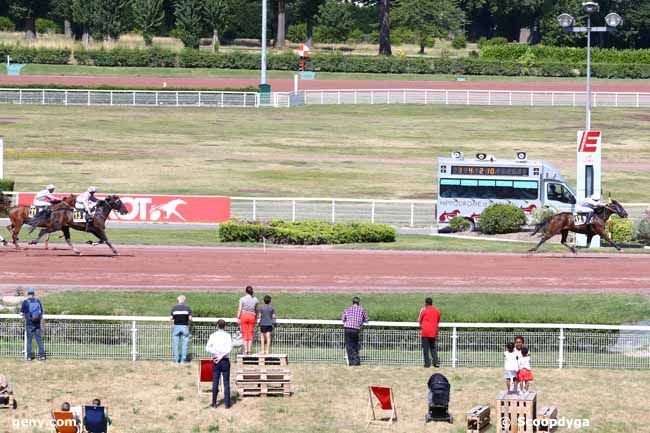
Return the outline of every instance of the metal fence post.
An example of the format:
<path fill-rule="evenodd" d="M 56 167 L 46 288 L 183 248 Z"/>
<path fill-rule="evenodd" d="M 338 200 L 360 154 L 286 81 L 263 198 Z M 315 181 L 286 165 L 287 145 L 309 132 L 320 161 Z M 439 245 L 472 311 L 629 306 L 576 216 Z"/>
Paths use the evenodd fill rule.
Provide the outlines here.
<path fill-rule="evenodd" d="M 411 203 L 410 208 L 410 227 L 414 227 L 414 216 L 415 204 L 413 203 Z"/>
<path fill-rule="evenodd" d="M 427 105 L 428 103 L 428 91 L 425 90 L 424 95 L 424 104 Z"/>
<path fill-rule="evenodd" d="M 22 104 L 22 89 L 20 89 L 19 92 L 19 104 Z"/>
<path fill-rule="evenodd" d="M 253 203 L 252 216 L 253 221 L 256 221 L 256 201 L 257 200 L 253 199 Z"/>
<path fill-rule="evenodd" d="M 466 105 L 470 105 L 470 94 L 468 89 L 466 92 Z"/>
<path fill-rule="evenodd" d="M 341 92 L 342 91 L 338 90 L 337 97 L 337 104 L 340 105 L 341 103 Z"/>
<path fill-rule="evenodd" d="M 91 101 L 90 90 L 88 90 L 87 93 L 87 105 L 89 106 L 91 105 Z"/>
<path fill-rule="evenodd" d="M 202 105 L 202 99 L 201 97 L 202 93 L 200 90 L 198 93 L 198 106 L 201 107 Z M 245 99 L 245 96 L 244 97 Z"/>
<path fill-rule="evenodd" d="M 490 91 L 488 91 L 488 106 L 492 105 L 491 104 L 492 97 L 491 96 L 492 92 Z"/>
<path fill-rule="evenodd" d="M 224 103 L 224 94 L 223 92 L 219 95 L 221 96 L 220 107 L 222 107 L 223 109 Z"/>
<path fill-rule="evenodd" d="M 403 90 L 403 104 L 406 104 L 406 90 Z"/>
<path fill-rule="evenodd" d="M 110 91 L 110 106 L 113 106 L 113 91 Z"/>
<path fill-rule="evenodd" d="M 376 202 L 374 201 L 372 201 L 371 206 L 371 223 L 375 223 L 375 212 Z"/>
<path fill-rule="evenodd" d="M 357 105 L 357 91 L 355 88 L 354 93 L 354 105 Z"/>
<path fill-rule="evenodd" d="M 458 338 L 457 331 L 457 327 L 453 327 L 452 336 L 452 355 L 451 360 L 452 364 L 452 368 L 456 368 L 457 362 L 457 342 Z"/>
<path fill-rule="evenodd" d="M 176 105 L 178 108 L 179 104 L 179 92 L 177 91 L 175 92 L 176 100 Z"/>
<path fill-rule="evenodd" d="M 640 95 L 637 91 L 636 96 L 636 107 L 639 108 L 640 96 Z"/>
<path fill-rule="evenodd" d="M 551 92 L 551 103 L 552 101 L 551 105 L 554 106 L 555 106 L 555 92 Z"/>
<path fill-rule="evenodd" d="M 66 90 L 64 94 L 64 100 L 66 107 L 68 104 L 68 91 Z"/>
<path fill-rule="evenodd" d="M 561 370 L 562 369 L 564 364 L 564 339 L 565 341 L 564 333 L 564 329 L 560 327 L 559 339 L 558 360 L 558 366 Z"/>
<path fill-rule="evenodd" d="M 390 90 L 387 90 L 387 102 L 385 103 L 390 104 Z"/>
<path fill-rule="evenodd" d="M 510 91 L 509 94 L 509 105 L 512 106 L 512 91 Z"/>
<path fill-rule="evenodd" d="M 530 106 L 534 106 L 534 93 L 532 92 L 530 92 Z"/>
<path fill-rule="evenodd" d="M 136 93 L 137 92 L 133 91 L 132 96 L 132 105 L 135 106 L 136 106 Z M 112 96 L 112 92 L 111 90 L 111 94 Z"/>
<path fill-rule="evenodd" d="M 24 351 L 24 359 L 27 359 L 28 350 L 27 349 L 27 334 L 26 327 L 25 327 L 23 335 L 24 337 L 24 341 L 23 345 Z"/>
<path fill-rule="evenodd" d="M 370 104 L 373 105 L 374 103 L 374 91 L 371 90 L 370 93 Z"/>
<path fill-rule="evenodd" d="M 334 224 L 336 219 L 335 216 L 335 208 L 336 210 L 335 200 L 332 200 L 331 209 L 331 223 Z"/>
<path fill-rule="evenodd" d="M 445 90 L 445 105 L 448 105 L 449 103 L 449 91 L 447 90 Z"/>
<path fill-rule="evenodd" d="M 158 106 L 159 104 L 159 93 L 157 90 L 155 93 L 155 105 Z"/>
<path fill-rule="evenodd" d="M 292 222 L 295 222 L 296 220 L 296 200 L 292 200 Z"/>
<path fill-rule="evenodd" d="M 45 105 L 45 91 L 43 88 L 42 93 L 42 105 Z"/>
<path fill-rule="evenodd" d="M 132 323 L 131 334 L 132 332 L 132 361 L 136 361 L 137 359 L 137 329 L 136 322 L 135 319 Z"/>

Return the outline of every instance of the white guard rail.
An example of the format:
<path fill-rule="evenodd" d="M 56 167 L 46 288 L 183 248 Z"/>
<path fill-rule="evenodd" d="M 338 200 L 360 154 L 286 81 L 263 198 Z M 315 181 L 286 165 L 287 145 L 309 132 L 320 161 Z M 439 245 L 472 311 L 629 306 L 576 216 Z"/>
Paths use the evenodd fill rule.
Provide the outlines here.
<path fill-rule="evenodd" d="M 438 350 L 442 366 L 502 367 L 503 345 L 517 335 L 523 335 L 537 367 L 575 368 L 650 369 L 650 326 L 621 326 L 566 324 L 506 323 L 441 323 L 438 341 Z M 171 360 L 172 327 L 167 317 L 44 315 L 43 336 L 48 357 L 67 359 L 82 359 Z M 288 354 L 293 362 L 306 362 L 345 363 L 345 355 L 343 330 L 339 320 L 280 320 L 274 332 L 273 349 Z M 370 322 L 362 331 L 361 354 L 364 363 L 377 364 L 422 364 L 422 357 L 419 331 L 417 322 Z M 21 358 L 25 356 L 25 337 L 23 320 L 16 314 L 0 314 L 0 357 Z M 207 356 L 203 348 L 218 318 L 194 318 L 191 331 L 192 339 L 190 352 L 194 358 Z M 236 329 L 235 319 L 226 319 L 232 332 Z"/>

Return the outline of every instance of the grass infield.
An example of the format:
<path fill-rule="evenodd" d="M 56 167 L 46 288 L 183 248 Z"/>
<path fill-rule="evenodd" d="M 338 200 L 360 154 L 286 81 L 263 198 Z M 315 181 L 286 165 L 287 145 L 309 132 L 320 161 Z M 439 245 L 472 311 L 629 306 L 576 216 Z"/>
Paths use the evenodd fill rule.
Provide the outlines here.
<path fill-rule="evenodd" d="M 313 364 L 309 365 L 290 364 L 295 395 L 284 398 L 236 398 L 234 388 L 234 364 L 231 370 L 231 382 L 234 405 L 229 411 L 221 407 L 210 409 L 210 393 L 197 394 L 196 379 L 196 364 L 179 366 L 170 362 L 90 361 L 72 361 L 50 360 L 26 371 L 21 360 L 0 360 L 0 370 L 9 377 L 16 391 L 19 407 L 17 411 L 5 411 L 0 419 L 0 431 L 24 433 L 49 433 L 53 428 L 13 428 L 14 420 L 24 419 L 49 420 L 49 412 L 67 401 L 74 405 L 89 404 L 93 398 L 100 398 L 108 408 L 113 423 L 109 431 L 121 433 L 313 433 L 357 433 L 365 430 L 365 413 L 368 395 L 367 386 L 373 384 L 393 387 L 398 409 L 398 421 L 390 428 L 390 432 L 405 433 L 428 431 L 439 433 L 465 433 L 465 414 L 472 406 L 488 404 L 493 409 L 492 426 L 498 422 L 498 413 L 494 415 L 494 397 L 504 388 L 502 368 L 425 369 L 420 367 L 363 366 L 356 368 L 334 365 Z M 534 368 L 535 379 L 531 388 L 538 391 L 537 407 L 557 406 L 560 416 L 572 419 L 588 419 L 589 427 L 581 429 L 592 433 L 616 433 L 645 432 L 650 421 L 646 399 L 641 397 L 650 386 L 650 375 L 643 371 L 563 370 Z M 455 419 L 454 424 L 440 423 L 423 424 L 427 409 L 427 381 L 430 374 L 441 371 L 451 383 L 450 411 Z"/>
<path fill-rule="evenodd" d="M 361 293 L 362 304 L 372 320 L 387 321 L 415 321 L 426 296 L 432 296 L 435 305 L 442 311 L 444 322 L 558 323 L 618 324 L 636 322 L 650 317 L 650 301 L 641 294 L 483 294 L 431 294 L 422 293 L 391 294 Z M 74 290 L 44 295 L 41 299 L 48 313 L 57 314 L 117 315 L 167 316 L 179 293 L 123 292 Z M 294 319 L 322 319 L 339 320 L 344 308 L 348 306 L 354 293 L 289 293 L 278 290 L 270 291 L 258 286 L 256 296 L 260 299 L 270 293 L 279 318 Z M 232 317 L 236 315 L 238 301 L 244 291 L 240 293 L 196 292 L 184 293 L 196 317 Z"/>

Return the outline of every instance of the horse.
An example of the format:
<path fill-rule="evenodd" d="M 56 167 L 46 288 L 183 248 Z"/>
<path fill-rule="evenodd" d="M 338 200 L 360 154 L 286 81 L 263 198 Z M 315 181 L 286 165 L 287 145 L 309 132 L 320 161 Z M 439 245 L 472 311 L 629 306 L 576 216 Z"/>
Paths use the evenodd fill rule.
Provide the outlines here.
<path fill-rule="evenodd" d="M 74 222 L 72 219 L 63 221 L 59 224 L 52 224 L 51 227 L 42 229 L 37 238 L 29 243 L 32 245 L 36 245 L 42 236 L 53 231 L 63 230 L 67 243 L 69 240 L 69 228 L 84 232 L 90 233 L 99 239 L 100 243 L 105 243 L 112 251 L 116 255 L 120 255 L 107 238 L 105 231 L 106 230 L 105 223 L 113 209 L 123 215 L 129 212 L 125 206 L 117 195 L 110 195 L 102 199 L 98 200 L 95 206 L 95 212 L 91 221 L 83 223 Z M 68 234 L 66 236 L 66 230 L 68 230 Z"/>
<path fill-rule="evenodd" d="M 564 212 L 556 214 L 542 221 L 535 226 L 535 230 L 531 233 L 531 237 L 541 231 L 544 231 L 543 236 L 535 247 L 529 250 L 529 252 L 536 252 L 541 245 L 551 238 L 561 233 L 561 243 L 575 254 L 577 253 L 575 247 L 566 244 L 567 237 L 569 232 L 584 234 L 587 236 L 587 245 L 591 245 L 592 236 L 599 235 L 619 251 L 622 249 L 608 236 L 605 229 L 607 221 L 612 214 L 615 214 L 622 218 L 627 218 L 628 214 L 621 204 L 615 200 L 611 200 L 610 202 L 595 211 L 594 216 L 590 224 L 576 224 L 574 216 L 571 212 Z"/>
<path fill-rule="evenodd" d="M 29 214 L 31 205 L 17 205 L 8 209 L 8 213 L 11 224 L 6 228 L 12 236 L 12 241 L 16 249 L 20 249 L 18 245 L 18 236 L 22 227 L 30 218 Z M 76 199 L 76 195 L 71 194 L 71 195 L 64 197 L 59 201 L 51 205 L 49 209 L 52 211 L 58 209 L 66 207 L 72 209 L 74 206 Z M 48 248 L 49 235 L 45 242 L 45 248 Z"/>
<path fill-rule="evenodd" d="M 11 197 L 6 195 L 2 192 L 0 190 L 0 213 L 4 212 L 5 211 L 11 207 Z M 8 244 L 6 240 L 0 235 L 0 241 L 5 247 Z"/>

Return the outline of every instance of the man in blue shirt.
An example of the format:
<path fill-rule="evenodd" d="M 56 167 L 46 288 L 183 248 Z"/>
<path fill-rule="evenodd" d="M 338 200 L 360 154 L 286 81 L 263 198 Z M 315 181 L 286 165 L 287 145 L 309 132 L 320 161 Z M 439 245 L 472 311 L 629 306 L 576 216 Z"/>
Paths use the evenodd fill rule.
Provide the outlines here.
<path fill-rule="evenodd" d="M 35 298 L 35 292 L 34 288 L 29 288 L 27 292 L 27 299 L 23 301 L 21 308 L 21 312 L 25 320 L 25 328 L 27 340 L 26 343 L 26 361 L 32 361 L 34 358 L 32 348 L 32 342 L 35 337 L 39 352 L 39 361 L 46 361 L 45 352 L 41 332 L 41 323 L 44 312 L 42 305 L 39 299 Z"/>

